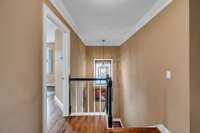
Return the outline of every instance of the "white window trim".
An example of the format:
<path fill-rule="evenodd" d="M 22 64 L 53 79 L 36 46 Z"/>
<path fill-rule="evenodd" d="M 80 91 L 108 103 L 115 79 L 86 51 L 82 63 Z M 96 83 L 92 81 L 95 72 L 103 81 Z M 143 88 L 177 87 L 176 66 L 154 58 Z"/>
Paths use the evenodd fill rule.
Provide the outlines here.
<path fill-rule="evenodd" d="M 101 59 L 103 58 L 95 58 L 93 61 L 93 77 L 97 76 L 95 74 L 96 70 L 95 63 L 97 61 L 103 61 L 104 60 L 111 61 L 111 75 L 109 75 L 112 79 L 113 77 L 113 59 L 107 58 Z M 98 84 L 94 83 L 95 85 L 96 86 L 100 86 Z M 102 85 L 100 84 L 101 86 L 105 86 L 102 84 Z"/>

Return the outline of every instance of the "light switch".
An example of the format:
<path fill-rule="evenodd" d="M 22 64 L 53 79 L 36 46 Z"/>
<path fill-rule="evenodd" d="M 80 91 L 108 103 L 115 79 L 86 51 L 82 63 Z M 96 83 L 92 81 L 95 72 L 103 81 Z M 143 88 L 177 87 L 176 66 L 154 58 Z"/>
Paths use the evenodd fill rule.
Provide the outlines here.
<path fill-rule="evenodd" d="M 169 80 L 172 78 L 171 72 L 172 71 L 168 70 L 166 72 L 166 79 Z"/>

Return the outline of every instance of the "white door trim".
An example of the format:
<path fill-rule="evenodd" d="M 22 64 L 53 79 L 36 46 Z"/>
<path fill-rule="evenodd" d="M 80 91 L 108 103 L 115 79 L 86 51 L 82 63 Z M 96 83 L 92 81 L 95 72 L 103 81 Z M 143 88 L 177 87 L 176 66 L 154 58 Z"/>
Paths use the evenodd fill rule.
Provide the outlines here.
<path fill-rule="evenodd" d="M 43 118 L 43 133 L 47 133 L 47 96 L 46 83 L 47 79 L 46 74 L 46 66 L 46 50 L 47 26 L 47 21 L 49 21 L 53 22 L 58 29 L 63 32 L 63 54 L 64 68 L 63 66 L 64 77 L 63 86 L 64 84 L 63 91 L 63 104 L 64 106 L 63 111 L 63 115 L 65 116 L 69 116 L 69 82 L 70 66 L 70 31 L 68 27 L 49 9 L 46 4 L 43 4 L 43 47 L 42 45 L 43 51 L 43 73 L 43 82 L 42 80 L 43 86 L 42 90 L 43 96 L 42 100 L 43 106 L 43 112 L 42 110 Z"/>

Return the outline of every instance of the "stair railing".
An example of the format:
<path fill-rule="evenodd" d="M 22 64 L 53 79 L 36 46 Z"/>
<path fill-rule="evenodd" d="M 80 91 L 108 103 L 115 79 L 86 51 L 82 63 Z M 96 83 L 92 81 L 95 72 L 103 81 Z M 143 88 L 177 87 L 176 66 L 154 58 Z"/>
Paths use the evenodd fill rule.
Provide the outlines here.
<path fill-rule="evenodd" d="M 93 85 L 94 83 L 99 81 L 101 82 L 105 82 L 106 84 L 106 86 L 102 86 L 100 85 L 98 86 L 99 90 L 99 113 L 104 113 L 104 111 L 107 116 L 108 128 L 112 128 L 112 79 L 107 74 L 107 77 L 105 78 L 81 78 L 69 77 L 69 86 L 70 84 L 69 90 L 70 96 L 69 100 L 70 104 L 69 111 L 71 115 L 74 114 L 78 114 L 78 116 L 83 115 L 88 115 L 86 114 L 91 113 L 90 110 L 90 100 L 92 99 L 90 96 L 90 82 L 94 82 Z M 83 95 L 81 101 L 82 103 L 82 108 L 80 113 L 78 110 L 78 100 L 80 100 L 78 94 L 77 94 L 80 89 L 81 88 L 81 92 L 82 91 L 85 89 L 87 93 L 87 101 L 86 99 L 87 108 L 83 108 L 84 100 Z M 105 87 L 106 93 L 105 107 L 102 112 L 101 97 L 102 99 L 102 91 L 103 87 Z M 96 100 L 96 88 L 94 86 L 91 88 L 94 88 L 94 95 L 93 100 Z M 75 106 L 74 112 L 72 112 L 72 99 L 74 100 L 73 103 Z M 95 113 L 96 111 L 95 107 L 96 107 L 95 101 L 93 101 L 94 103 L 94 108 L 92 113 Z M 72 98 L 72 90 L 73 92 L 75 88 L 75 97 Z M 84 82 L 86 84 L 84 85 L 83 85 Z M 74 85 L 72 88 L 72 84 Z M 81 85 L 82 83 L 81 87 L 80 87 L 80 83 Z M 83 94 L 83 92 L 81 93 Z"/>
<path fill-rule="evenodd" d="M 107 98 L 106 103 L 107 101 L 106 106 L 107 104 L 107 109 L 108 123 L 108 127 L 111 128 L 112 128 L 112 79 L 109 77 L 107 77 Z"/>

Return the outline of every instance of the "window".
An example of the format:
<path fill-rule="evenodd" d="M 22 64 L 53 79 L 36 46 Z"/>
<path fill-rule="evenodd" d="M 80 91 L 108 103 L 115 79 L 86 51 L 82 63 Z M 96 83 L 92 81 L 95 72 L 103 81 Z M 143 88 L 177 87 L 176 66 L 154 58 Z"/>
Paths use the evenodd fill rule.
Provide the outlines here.
<path fill-rule="evenodd" d="M 110 59 L 95 59 L 94 62 L 94 74 L 95 78 L 106 78 L 106 75 L 112 76 L 112 60 Z M 102 85 L 106 84 L 106 81 L 96 81 L 97 86 L 98 85 Z"/>
<path fill-rule="evenodd" d="M 47 72 L 48 74 L 53 73 L 53 49 L 49 47 L 47 49 Z"/>

